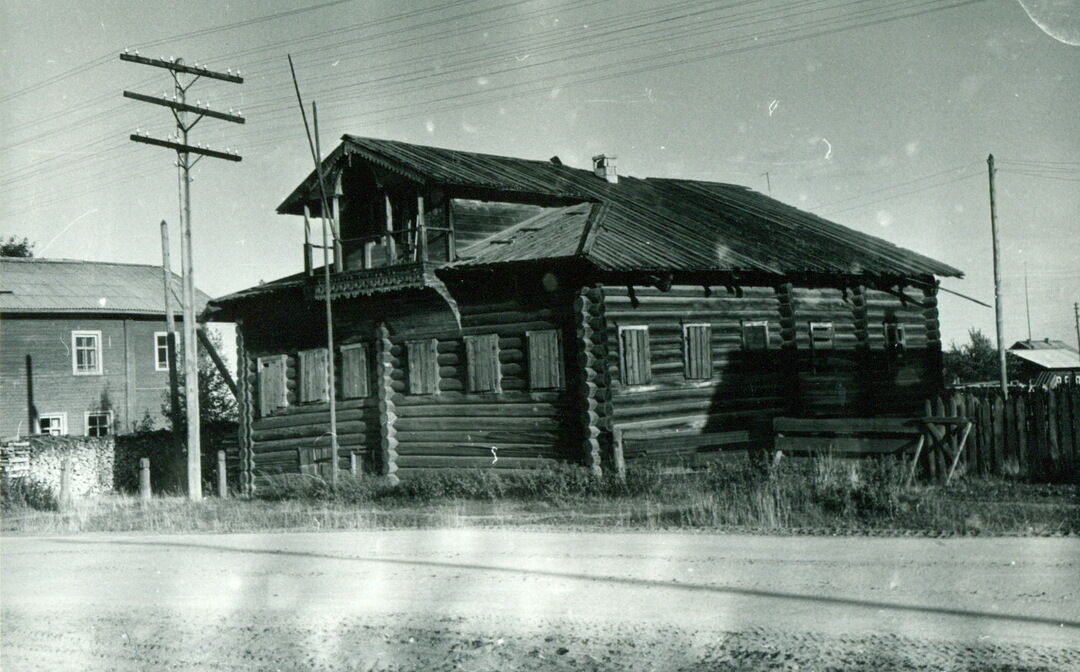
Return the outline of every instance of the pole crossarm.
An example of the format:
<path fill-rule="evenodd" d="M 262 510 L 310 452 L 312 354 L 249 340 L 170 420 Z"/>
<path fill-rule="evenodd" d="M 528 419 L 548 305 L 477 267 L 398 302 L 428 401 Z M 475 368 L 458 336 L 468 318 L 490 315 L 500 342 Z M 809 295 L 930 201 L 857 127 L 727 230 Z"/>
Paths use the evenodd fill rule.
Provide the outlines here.
<path fill-rule="evenodd" d="M 135 134 L 130 134 L 129 139 L 136 142 L 173 149 L 179 152 L 183 152 L 192 153 L 237 162 L 241 161 L 242 157 L 237 154 L 208 149 L 176 142 Z"/>
<path fill-rule="evenodd" d="M 120 59 L 126 61 L 163 68 L 176 72 L 180 72 L 235 83 L 244 83 L 243 78 L 237 74 L 216 72 L 200 66 L 192 66 L 168 60 L 148 58 L 140 56 L 136 53 L 120 53 Z"/>
<path fill-rule="evenodd" d="M 199 115 L 241 124 L 246 123 L 246 118 L 235 114 L 221 112 L 210 109 L 176 101 L 170 99 L 142 94 L 125 90 L 122 95 L 127 98 L 171 108 L 175 110 L 195 113 Z"/>

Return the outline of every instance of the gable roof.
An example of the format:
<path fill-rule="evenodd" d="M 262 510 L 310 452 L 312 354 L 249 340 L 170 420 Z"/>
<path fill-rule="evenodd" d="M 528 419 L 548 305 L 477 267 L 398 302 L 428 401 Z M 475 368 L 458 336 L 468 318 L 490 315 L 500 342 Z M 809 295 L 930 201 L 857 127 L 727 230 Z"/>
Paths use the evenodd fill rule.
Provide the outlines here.
<path fill-rule="evenodd" d="M 1062 349 L 1076 352 L 1076 350 L 1063 341 L 1046 338 L 1042 340 L 1023 340 L 1015 342 L 1009 349 L 1010 351 L 1017 350 L 1055 350 Z"/>
<path fill-rule="evenodd" d="M 160 266 L 59 259 L 0 258 L 0 313 L 70 313 L 164 315 L 163 276 Z M 202 312 L 210 298 L 206 294 L 196 289 L 196 312 Z M 173 273 L 174 296 L 182 297 L 181 278 Z M 174 304 L 177 314 L 182 310 L 178 299 Z"/>
<path fill-rule="evenodd" d="M 482 154 L 349 135 L 324 161 L 328 171 L 352 154 L 419 183 L 471 189 L 482 189 L 504 194 L 509 199 L 529 194 L 605 206 L 588 217 L 572 206 L 535 216 L 531 226 L 497 244 L 470 248 L 473 257 L 453 265 L 462 267 L 574 256 L 585 258 L 604 271 L 742 271 L 774 274 L 811 273 L 898 276 L 963 276 L 956 268 L 793 207 L 742 186 L 691 180 L 621 176 L 614 185 L 588 171 L 548 162 Z M 297 214 L 317 181 L 313 172 L 277 209 L 282 213 Z"/>
<path fill-rule="evenodd" d="M 1019 349 L 1010 349 L 1008 353 L 1046 369 L 1080 369 L 1080 355 L 1075 350 L 1064 348 L 1057 349 L 1035 349 L 1031 350 Z"/>

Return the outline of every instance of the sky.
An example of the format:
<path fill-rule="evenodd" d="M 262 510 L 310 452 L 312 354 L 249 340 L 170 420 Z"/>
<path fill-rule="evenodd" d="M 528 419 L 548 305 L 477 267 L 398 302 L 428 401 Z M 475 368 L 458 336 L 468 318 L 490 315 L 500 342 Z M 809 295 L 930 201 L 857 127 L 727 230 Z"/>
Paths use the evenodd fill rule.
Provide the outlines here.
<path fill-rule="evenodd" d="M 168 109 L 122 98 L 125 89 L 159 96 L 173 85 L 167 71 L 119 61 L 123 48 L 242 73 L 244 85 L 199 80 L 188 95 L 219 110 L 240 110 L 248 121 L 243 126 L 205 118 L 192 132 L 191 141 L 240 152 L 240 164 L 206 158 L 195 167 L 192 189 L 195 279 L 213 297 L 302 270 L 302 220 L 273 211 L 313 167 L 285 56 L 292 53 L 304 101 L 318 100 L 323 154 L 345 133 L 543 160 L 557 154 L 565 164 L 586 168 L 593 153 L 616 154 L 621 174 L 735 182 L 958 267 L 966 277 L 942 280 L 944 287 L 992 304 L 994 291 L 986 156 L 994 153 L 1007 344 L 1028 336 L 1024 286 L 1027 279 L 1032 335 L 1076 342 L 1072 307 L 1080 291 L 1080 0 L 726 0 L 722 2 L 583 0 L 266 1 L 106 2 L 5 0 L 0 13 L 0 233 L 33 239 L 37 256 L 157 264 L 161 261 L 158 221 L 171 222 L 173 259 L 179 260 L 177 178 L 173 153 L 128 141 L 136 129 L 162 138 L 175 131 Z M 994 310 L 946 293 L 940 303 L 944 342 L 965 342 L 970 327 L 994 334 Z"/>

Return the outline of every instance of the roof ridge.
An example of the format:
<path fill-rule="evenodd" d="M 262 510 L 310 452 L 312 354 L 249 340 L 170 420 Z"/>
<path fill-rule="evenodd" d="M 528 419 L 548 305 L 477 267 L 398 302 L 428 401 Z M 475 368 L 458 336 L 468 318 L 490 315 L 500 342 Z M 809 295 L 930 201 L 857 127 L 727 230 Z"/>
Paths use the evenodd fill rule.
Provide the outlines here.
<path fill-rule="evenodd" d="M 0 261 L 5 262 L 28 263 L 45 263 L 68 264 L 89 264 L 115 266 L 151 268 L 161 270 L 161 264 L 154 264 L 123 262 L 88 260 L 61 258 L 27 257 L 0 257 Z M 173 272 L 173 275 L 179 276 L 179 274 Z"/>

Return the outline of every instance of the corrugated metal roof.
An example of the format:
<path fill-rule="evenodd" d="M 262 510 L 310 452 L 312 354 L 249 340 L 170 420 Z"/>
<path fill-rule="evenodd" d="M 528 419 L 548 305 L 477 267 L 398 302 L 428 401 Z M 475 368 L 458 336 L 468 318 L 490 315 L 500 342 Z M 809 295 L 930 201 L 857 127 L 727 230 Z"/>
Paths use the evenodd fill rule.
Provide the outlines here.
<path fill-rule="evenodd" d="M 1017 349 L 1008 351 L 1013 355 L 1047 369 L 1067 369 L 1080 368 L 1080 354 L 1074 351 L 1066 349 L 1039 349 L 1031 350 Z"/>
<path fill-rule="evenodd" d="M 0 258 L 0 313 L 87 313 L 164 314 L 164 304 L 162 270 L 159 266 L 84 261 L 80 260 Z M 196 289 L 196 310 L 201 313 L 209 300 L 209 296 Z M 182 296 L 181 277 L 173 274 L 173 284 L 176 297 Z M 180 303 L 177 299 L 175 310 L 180 313 Z"/>
<path fill-rule="evenodd" d="M 548 162 L 467 152 L 347 135 L 326 161 L 329 167 L 351 153 L 422 183 L 496 190 L 509 194 L 529 193 L 605 204 L 603 214 L 589 228 L 590 241 L 581 254 L 599 268 L 614 271 L 702 271 L 755 271 L 781 275 L 794 273 L 962 276 L 960 271 L 948 265 L 785 204 L 741 186 L 700 181 L 622 176 L 614 185 L 588 171 Z M 507 244 L 490 246 L 461 266 L 552 258 L 552 250 L 578 249 L 584 231 L 576 225 L 579 218 L 553 214 L 557 226 L 516 238 Z M 316 180 L 313 173 L 278 209 L 285 213 L 296 213 Z M 561 239 L 576 234 L 579 240 Z"/>

